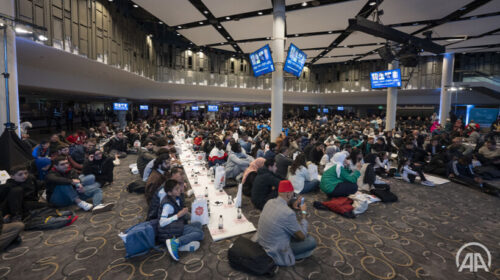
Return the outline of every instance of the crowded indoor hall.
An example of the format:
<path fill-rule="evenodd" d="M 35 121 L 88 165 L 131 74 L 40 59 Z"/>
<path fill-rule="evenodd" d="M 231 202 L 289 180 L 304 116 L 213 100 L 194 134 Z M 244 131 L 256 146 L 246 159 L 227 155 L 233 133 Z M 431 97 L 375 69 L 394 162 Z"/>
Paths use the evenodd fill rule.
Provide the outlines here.
<path fill-rule="evenodd" d="M 0 279 L 358 279 L 500 279 L 500 0 L 34 0 L 0 0 L 0 228 Z"/>

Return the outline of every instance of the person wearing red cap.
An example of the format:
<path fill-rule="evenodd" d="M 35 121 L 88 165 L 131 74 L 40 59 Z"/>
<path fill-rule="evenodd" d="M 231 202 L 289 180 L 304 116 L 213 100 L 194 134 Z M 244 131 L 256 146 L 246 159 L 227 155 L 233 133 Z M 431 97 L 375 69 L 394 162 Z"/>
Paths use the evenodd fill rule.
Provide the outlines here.
<path fill-rule="evenodd" d="M 307 214 L 305 203 L 300 206 L 302 218 L 299 222 L 295 213 L 288 205 L 290 201 L 294 196 L 294 188 L 290 181 L 286 180 L 282 180 L 279 184 L 278 193 L 278 197 L 267 201 L 261 214 L 258 222 L 257 239 L 258 243 L 263 247 L 266 252 L 274 261 L 278 266 L 290 266 L 294 265 L 296 259 L 302 259 L 310 256 L 316 246 L 316 240 L 311 236 L 307 234 L 308 223 L 305 218 Z"/>

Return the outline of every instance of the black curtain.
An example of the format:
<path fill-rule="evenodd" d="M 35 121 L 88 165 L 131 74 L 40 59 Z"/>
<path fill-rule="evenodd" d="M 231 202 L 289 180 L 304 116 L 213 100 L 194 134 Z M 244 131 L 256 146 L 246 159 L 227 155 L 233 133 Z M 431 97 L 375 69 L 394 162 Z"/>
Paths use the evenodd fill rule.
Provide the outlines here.
<path fill-rule="evenodd" d="M 11 167 L 20 164 L 26 164 L 30 163 L 33 159 L 31 153 L 31 149 L 27 145 L 23 143 L 14 130 L 5 129 L 3 133 L 0 137 L 0 170 L 4 170 L 8 171 Z"/>

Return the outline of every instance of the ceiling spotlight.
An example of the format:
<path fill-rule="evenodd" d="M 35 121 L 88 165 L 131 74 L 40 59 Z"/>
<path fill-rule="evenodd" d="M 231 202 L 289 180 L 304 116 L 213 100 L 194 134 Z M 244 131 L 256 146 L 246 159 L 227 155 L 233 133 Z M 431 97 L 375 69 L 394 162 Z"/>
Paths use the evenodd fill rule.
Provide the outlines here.
<path fill-rule="evenodd" d="M 194 43 L 190 42 L 191 45 Z"/>
<path fill-rule="evenodd" d="M 374 2 L 370 2 L 369 5 L 372 6 L 376 5 L 376 1 L 372 1 Z"/>
<path fill-rule="evenodd" d="M 4 25 L 4 23 L 0 23 L 0 27 L 3 27 Z"/>
<path fill-rule="evenodd" d="M 226 16 L 226 20 L 230 20 L 230 17 L 228 16 Z"/>
<path fill-rule="evenodd" d="M 201 25 L 205 24 L 201 21 L 198 23 Z"/>
<path fill-rule="evenodd" d="M 162 25 L 164 23 L 161 21 L 159 21 L 159 24 Z"/>
<path fill-rule="evenodd" d="M 47 37 L 43 35 L 39 35 L 38 38 L 40 41 L 46 41 L 49 39 Z"/>
<path fill-rule="evenodd" d="M 206 9 L 204 12 L 204 14 L 208 14 L 209 13 Z"/>
<path fill-rule="evenodd" d="M 228 39 L 230 39 L 229 35 L 227 38 Z"/>
<path fill-rule="evenodd" d="M 219 25 L 219 26 L 216 27 L 219 29 L 221 29 L 223 27 Z"/>
<path fill-rule="evenodd" d="M 21 27 L 16 27 L 15 30 L 16 33 L 21 34 L 31 34 L 32 32 L 25 29 Z"/>
<path fill-rule="evenodd" d="M 109 2 L 113 2 L 113 0 L 108 0 Z"/>
<path fill-rule="evenodd" d="M 182 34 L 178 33 L 177 32 L 177 36 L 180 36 Z"/>
<path fill-rule="evenodd" d="M 295 37 L 298 37 L 299 35 L 300 34 L 295 34 Z"/>
<path fill-rule="evenodd" d="M 269 38 L 271 37 L 266 37 L 267 40 L 271 39 Z"/>
<path fill-rule="evenodd" d="M 329 35 L 330 34 L 334 33 L 332 31 L 328 31 Z"/>
<path fill-rule="evenodd" d="M 133 4 L 134 9 L 135 8 L 138 8 L 138 5 L 137 4 Z"/>
<path fill-rule="evenodd" d="M 258 12 L 258 15 L 263 15 L 263 12 Z"/>
<path fill-rule="evenodd" d="M 179 28 L 179 29 L 183 27 L 181 26 L 176 27 Z"/>
<path fill-rule="evenodd" d="M 303 2 L 301 5 L 301 6 L 305 7 L 309 4 L 307 2 Z"/>
<path fill-rule="evenodd" d="M 223 45 L 226 43 L 222 42 L 219 44 Z"/>

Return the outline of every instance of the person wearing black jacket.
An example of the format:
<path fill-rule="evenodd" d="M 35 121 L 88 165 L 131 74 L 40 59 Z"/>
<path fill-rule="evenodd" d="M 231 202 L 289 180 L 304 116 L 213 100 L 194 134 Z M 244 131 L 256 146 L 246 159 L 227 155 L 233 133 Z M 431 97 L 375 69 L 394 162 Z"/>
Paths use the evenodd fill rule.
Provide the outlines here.
<path fill-rule="evenodd" d="M 119 158 L 125 158 L 127 155 L 128 146 L 128 142 L 126 138 L 124 137 L 123 132 L 119 131 L 120 132 L 117 132 L 115 136 L 111 138 L 107 144 L 105 146 L 105 150 L 110 156 L 114 158 L 117 154 Z"/>
<path fill-rule="evenodd" d="M 83 166 L 82 174 L 86 176 L 91 175 L 95 176 L 95 181 L 99 183 L 101 188 L 108 183 L 113 183 L 113 174 L 114 168 L 113 159 L 104 155 L 101 150 L 95 150 L 90 151 L 88 158 L 85 162 Z"/>
<path fill-rule="evenodd" d="M 112 204 L 102 204 L 102 191 L 99 186 L 99 183 L 96 184 L 94 176 L 83 176 L 78 177 L 77 173 L 69 167 L 69 162 L 65 157 L 59 156 L 53 160 L 53 169 L 46 175 L 46 186 L 47 200 L 56 207 L 64 207 L 72 204 L 76 204 L 85 211 L 92 210 L 93 213 L 97 213 L 111 210 L 114 205 Z M 85 200 L 91 198 L 92 198 L 94 205 L 86 202 Z"/>
<path fill-rule="evenodd" d="M 46 206 L 48 205 L 46 203 L 38 202 L 40 192 L 42 187 L 42 183 L 36 180 L 34 176 L 30 175 L 26 166 L 20 165 L 18 166 L 14 166 L 9 172 L 11 177 L 6 183 L 0 186 L 0 206 L 3 213 L 9 215 L 13 221 L 21 221 L 23 217 L 30 213 L 28 211 Z"/>
<path fill-rule="evenodd" d="M 137 161 L 136 161 L 140 176 L 143 177 L 145 167 L 150 161 L 156 158 L 156 156 L 154 152 L 154 144 L 152 140 L 146 140 L 144 144 L 145 144 L 144 147 L 141 147 L 138 154 Z"/>
<path fill-rule="evenodd" d="M 288 173 L 288 168 L 293 162 L 293 161 L 288 155 L 289 151 L 287 147 L 281 146 L 280 149 L 280 153 L 275 156 L 275 158 L 277 169 L 276 174 L 285 179 Z"/>
<path fill-rule="evenodd" d="M 270 199 L 276 198 L 278 194 L 278 188 L 280 181 L 284 179 L 279 177 L 279 175 L 275 174 L 277 169 L 276 163 L 274 159 L 270 158 L 265 160 L 264 167 L 259 169 L 253 183 L 251 196 L 251 200 L 254 206 L 258 209 L 262 210 L 266 202 Z"/>
<path fill-rule="evenodd" d="M 309 160 L 318 166 L 324 154 L 324 145 L 323 141 L 319 141 L 314 144 L 314 147 L 310 152 Z"/>

